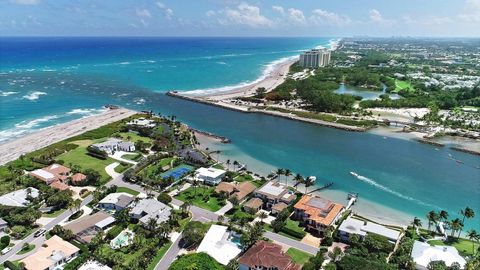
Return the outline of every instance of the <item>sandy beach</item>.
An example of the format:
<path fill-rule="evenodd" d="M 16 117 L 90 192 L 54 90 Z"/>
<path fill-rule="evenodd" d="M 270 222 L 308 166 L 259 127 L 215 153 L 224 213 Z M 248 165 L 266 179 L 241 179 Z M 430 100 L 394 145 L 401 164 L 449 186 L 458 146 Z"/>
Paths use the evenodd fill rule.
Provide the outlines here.
<path fill-rule="evenodd" d="M 122 108 L 110 109 L 100 114 L 76 120 L 66 123 L 46 128 L 39 131 L 0 145 L 0 166 L 16 159 L 22 155 L 42 148 L 52 144 L 97 128 L 110 123 L 115 122 L 138 113 L 134 111 Z"/>
<path fill-rule="evenodd" d="M 279 85 L 284 82 L 286 78 L 289 71 L 290 66 L 297 61 L 296 57 L 295 59 L 289 59 L 279 63 L 273 66 L 271 71 L 262 79 L 248 85 L 230 89 L 231 90 L 220 91 L 213 89 L 211 91 L 207 90 L 182 92 L 182 95 L 190 97 L 194 97 L 212 101 L 217 101 L 230 99 L 242 97 L 251 96 L 256 93 L 257 88 L 264 87 L 267 92 L 272 90 Z"/>

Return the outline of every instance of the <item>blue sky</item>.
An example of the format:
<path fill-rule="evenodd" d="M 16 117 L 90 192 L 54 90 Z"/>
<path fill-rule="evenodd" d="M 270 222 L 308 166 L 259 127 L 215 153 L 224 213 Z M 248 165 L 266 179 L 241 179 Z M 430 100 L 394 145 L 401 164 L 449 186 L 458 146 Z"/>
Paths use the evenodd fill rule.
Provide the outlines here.
<path fill-rule="evenodd" d="M 297 0 L 293 1 L 251 0 L 238 1 L 232 0 L 99 0 L 0 0 L 0 36 L 39 36 L 162 36 L 350 36 L 355 35 L 388 36 L 459 36 L 476 37 L 480 36 L 480 0 Z"/>

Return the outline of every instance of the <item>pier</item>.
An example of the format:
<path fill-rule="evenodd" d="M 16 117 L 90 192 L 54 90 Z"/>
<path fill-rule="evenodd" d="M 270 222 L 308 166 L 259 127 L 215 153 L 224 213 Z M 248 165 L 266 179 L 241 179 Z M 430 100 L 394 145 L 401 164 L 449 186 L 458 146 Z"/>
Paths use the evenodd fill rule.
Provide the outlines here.
<path fill-rule="evenodd" d="M 330 182 L 326 184 L 321 187 L 311 191 L 306 194 L 310 194 L 314 192 L 320 191 L 326 189 L 330 187 L 335 183 L 332 182 Z"/>

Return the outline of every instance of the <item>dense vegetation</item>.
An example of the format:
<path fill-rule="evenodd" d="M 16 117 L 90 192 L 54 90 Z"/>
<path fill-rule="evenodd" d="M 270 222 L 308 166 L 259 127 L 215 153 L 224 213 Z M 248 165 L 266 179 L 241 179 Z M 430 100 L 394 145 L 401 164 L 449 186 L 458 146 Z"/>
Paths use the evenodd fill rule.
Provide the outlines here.
<path fill-rule="evenodd" d="M 182 256 L 171 264 L 171 266 L 167 269 L 172 270 L 184 270 L 188 269 L 203 270 L 225 270 L 224 266 L 220 264 L 207 254 L 202 252 L 203 253 L 195 253 Z"/>

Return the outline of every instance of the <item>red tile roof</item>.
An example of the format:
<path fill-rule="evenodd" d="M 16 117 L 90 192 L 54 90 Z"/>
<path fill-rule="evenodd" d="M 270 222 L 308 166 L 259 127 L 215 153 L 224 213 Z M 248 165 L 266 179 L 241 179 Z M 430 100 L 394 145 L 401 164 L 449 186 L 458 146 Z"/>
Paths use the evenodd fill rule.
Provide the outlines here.
<path fill-rule="evenodd" d="M 282 251 L 282 247 L 276 244 L 270 243 L 263 241 L 259 241 L 242 255 L 239 259 L 239 264 L 254 268 L 262 267 L 271 268 L 276 268 L 279 270 L 300 270 L 301 267 L 293 262 L 289 256 Z"/>
<path fill-rule="evenodd" d="M 71 177 L 73 182 L 81 182 L 85 180 L 86 179 L 86 175 L 85 175 L 81 173 L 77 173 L 75 174 Z"/>

